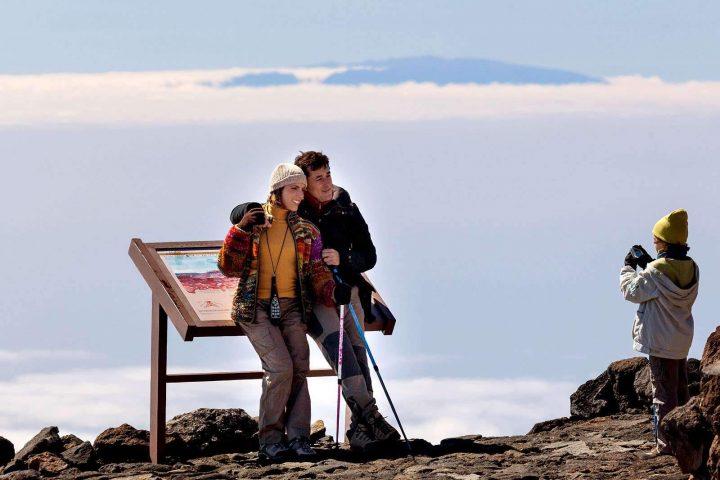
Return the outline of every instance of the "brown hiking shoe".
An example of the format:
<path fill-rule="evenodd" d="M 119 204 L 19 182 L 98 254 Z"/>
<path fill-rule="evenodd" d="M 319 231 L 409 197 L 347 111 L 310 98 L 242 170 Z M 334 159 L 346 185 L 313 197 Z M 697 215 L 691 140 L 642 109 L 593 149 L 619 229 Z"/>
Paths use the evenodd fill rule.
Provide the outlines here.
<path fill-rule="evenodd" d="M 378 443 L 373 437 L 368 427 L 362 423 L 353 423 L 347 433 L 347 435 L 351 449 L 365 451 L 378 444 Z"/>
<path fill-rule="evenodd" d="M 371 408 L 363 416 L 364 423 L 366 424 L 374 438 L 378 441 L 396 441 L 400 440 L 400 434 L 393 426 L 389 424 L 376 408 Z"/>

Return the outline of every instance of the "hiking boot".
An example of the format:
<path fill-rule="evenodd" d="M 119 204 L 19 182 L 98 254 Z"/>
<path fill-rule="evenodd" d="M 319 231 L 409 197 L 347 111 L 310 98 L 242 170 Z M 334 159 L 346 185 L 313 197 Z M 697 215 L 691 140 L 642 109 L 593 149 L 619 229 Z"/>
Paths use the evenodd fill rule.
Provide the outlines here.
<path fill-rule="evenodd" d="M 347 435 L 351 449 L 365 451 L 377 445 L 378 443 L 373 437 L 367 426 L 362 423 L 352 423 L 350 429 L 347 431 Z"/>
<path fill-rule="evenodd" d="M 317 454 L 316 452 L 310 445 L 309 439 L 305 437 L 298 437 L 292 440 L 291 440 L 288 446 L 290 453 L 294 453 L 299 459 L 309 459 L 314 458 Z"/>
<path fill-rule="evenodd" d="M 284 443 L 279 442 L 277 443 L 272 443 L 266 444 L 261 446 L 259 450 L 258 457 L 261 460 L 272 462 L 285 460 L 289 455 L 290 451 Z"/>
<path fill-rule="evenodd" d="M 383 442 L 390 441 L 396 441 L 400 440 L 400 434 L 393 426 L 389 424 L 376 408 L 367 409 L 363 416 L 363 421 L 367 426 L 375 440 Z"/>

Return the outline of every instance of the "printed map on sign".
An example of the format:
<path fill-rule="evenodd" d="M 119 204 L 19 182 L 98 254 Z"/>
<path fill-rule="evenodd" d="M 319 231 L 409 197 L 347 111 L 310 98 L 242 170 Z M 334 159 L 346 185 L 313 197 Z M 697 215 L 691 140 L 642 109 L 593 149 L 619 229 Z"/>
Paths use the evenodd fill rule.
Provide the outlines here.
<path fill-rule="evenodd" d="M 185 250 L 163 251 L 158 252 L 164 263 L 173 274 L 178 284 L 202 321 L 229 320 L 233 296 L 238 286 L 238 279 L 224 276 L 217 268 L 218 249 L 209 249 L 207 250 Z"/>

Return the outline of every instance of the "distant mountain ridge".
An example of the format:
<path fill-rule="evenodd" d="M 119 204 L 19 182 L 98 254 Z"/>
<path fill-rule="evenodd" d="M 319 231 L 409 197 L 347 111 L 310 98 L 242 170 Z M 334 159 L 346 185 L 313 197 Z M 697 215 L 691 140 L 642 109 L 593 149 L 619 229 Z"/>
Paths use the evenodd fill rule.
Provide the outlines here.
<path fill-rule="evenodd" d="M 439 85 L 458 84 L 489 84 L 493 83 L 516 84 L 555 84 L 588 83 L 603 83 L 602 79 L 563 70 L 512 64 L 497 61 L 478 59 L 446 59 L 434 57 L 415 57 L 388 60 L 364 62 L 352 65 L 353 68 L 345 72 L 333 74 L 325 80 L 325 84 L 346 85 L 371 84 L 376 85 L 391 85 L 409 82 L 423 83 L 427 82 Z"/>
<path fill-rule="evenodd" d="M 450 59 L 428 56 L 358 62 L 346 64 L 332 63 L 301 68 L 270 70 L 259 73 L 250 73 L 233 77 L 217 85 L 218 88 L 279 86 L 306 83 L 348 86 L 370 85 L 389 86 L 407 83 L 430 83 L 440 86 L 455 84 L 471 84 L 484 85 L 497 83 L 501 84 L 522 85 L 526 84 L 557 85 L 596 83 L 605 83 L 604 79 L 564 70 L 514 64 L 491 60 L 466 58 Z M 328 69 L 332 72 L 323 78 L 303 79 L 301 71 Z"/>

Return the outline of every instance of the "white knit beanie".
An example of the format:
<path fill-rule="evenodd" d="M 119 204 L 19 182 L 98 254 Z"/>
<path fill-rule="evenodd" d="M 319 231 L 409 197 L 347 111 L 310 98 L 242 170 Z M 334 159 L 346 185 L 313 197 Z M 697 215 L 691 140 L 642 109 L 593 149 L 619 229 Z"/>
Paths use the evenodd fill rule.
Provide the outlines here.
<path fill-rule="evenodd" d="M 270 177 L 269 185 L 270 189 L 270 193 L 290 184 L 301 183 L 306 189 L 307 185 L 306 176 L 300 167 L 290 163 L 281 163 L 275 168 Z"/>

